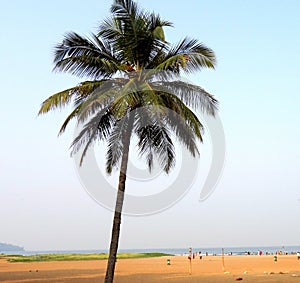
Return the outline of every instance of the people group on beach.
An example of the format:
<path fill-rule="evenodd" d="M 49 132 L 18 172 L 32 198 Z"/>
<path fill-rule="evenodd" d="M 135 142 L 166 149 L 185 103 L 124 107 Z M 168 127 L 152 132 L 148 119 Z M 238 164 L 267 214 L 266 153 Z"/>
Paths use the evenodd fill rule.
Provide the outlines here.
<path fill-rule="evenodd" d="M 262 250 L 258 250 L 257 252 L 257 255 L 261 256 L 265 254 L 266 255 L 273 255 L 277 256 L 282 255 L 287 255 L 292 254 L 290 255 L 296 254 L 298 260 L 300 260 L 300 252 L 291 252 L 291 253 L 280 251 L 276 251 L 275 253 L 267 252 L 264 253 Z M 200 260 L 202 259 L 204 254 L 200 251 L 193 253 L 190 251 L 189 255 L 189 259 L 194 259 L 199 258 Z M 253 253 L 249 251 L 247 251 L 243 254 L 248 255 L 255 255 L 256 253 Z M 232 256 L 233 254 L 234 253 L 230 252 L 226 254 L 229 256 Z M 209 255 L 208 252 L 205 252 L 205 256 L 207 256 Z M 217 256 L 217 254 L 212 254 L 212 256 Z"/>

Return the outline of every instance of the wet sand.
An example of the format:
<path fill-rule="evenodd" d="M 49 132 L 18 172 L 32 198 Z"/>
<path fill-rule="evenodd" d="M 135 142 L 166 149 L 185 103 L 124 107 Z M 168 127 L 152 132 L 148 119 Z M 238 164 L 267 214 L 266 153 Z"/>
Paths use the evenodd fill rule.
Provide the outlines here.
<path fill-rule="evenodd" d="M 274 261 L 273 256 L 225 256 L 223 271 L 222 257 L 218 256 L 204 256 L 200 261 L 199 257 L 192 260 L 192 275 L 189 274 L 189 260 L 184 256 L 177 256 L 156 258 L 138 259 L 128 259 L 118 260 L 116 267 L 115 278 L 114 283 L 147 283 L 162 282 L 183 283 L 188 282 L 195 283 L 199 282 L 204 283 L 237 282 L 235 281 L 265 283 L 289 283 L 291 282 L 300 283 L 300 262 L 296 256 L 288 255 L 278 256 L 278 262 Z M 0 283 L 25 283 L 29 282 L 40 283 L 90 283 L 103 282 L 107 262 L 103 260 L 83 261 L 45 262 L 21 263 L 9 263 L 4 259 L 0 259 Z M 167 265 L 167 259 L 170 259 L 170 265 Z"/>

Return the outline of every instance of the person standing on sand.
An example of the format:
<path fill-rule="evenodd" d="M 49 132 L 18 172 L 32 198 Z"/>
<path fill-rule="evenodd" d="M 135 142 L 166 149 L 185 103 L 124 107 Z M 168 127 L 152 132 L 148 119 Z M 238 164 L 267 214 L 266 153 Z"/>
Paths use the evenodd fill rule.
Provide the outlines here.
<path fill-rule="evenodd" d="M 297 252 L 297 259 L 300 260 L 300 252 Z"/>

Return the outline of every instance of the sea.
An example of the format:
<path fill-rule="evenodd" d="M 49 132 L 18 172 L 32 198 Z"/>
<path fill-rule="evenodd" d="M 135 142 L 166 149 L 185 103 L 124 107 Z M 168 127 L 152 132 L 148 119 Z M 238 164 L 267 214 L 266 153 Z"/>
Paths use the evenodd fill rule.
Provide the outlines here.
<path fill-rule="evenodd" d="M 192 253 L 197 253 L 201 252 L 202 255 L 221 255 L 223 249 L 225 255 L 256 255 L 260 251 L 264 254 L 274 254 L 278 253 L 287 254 L 295 254 L 300 251 L 300 245 L 298 246 L 276 246 L 236 247 L 226 247 L 210 248 L 198 247 L 176 248 L 137 249 L 120 249 L 117 253 L 151 253 L 156 252 L 184 256 L 189 254 L 189 248 L 192 248 Z M 49 250 L 29 251 L 25 250 L 15 251 L 0 251 L 0 254 L 11 254 L 24 255 L 53 254 L 91 254 L 108 253 L 108 250 L 104 250 L 100 249 L 98 250 Z"/>

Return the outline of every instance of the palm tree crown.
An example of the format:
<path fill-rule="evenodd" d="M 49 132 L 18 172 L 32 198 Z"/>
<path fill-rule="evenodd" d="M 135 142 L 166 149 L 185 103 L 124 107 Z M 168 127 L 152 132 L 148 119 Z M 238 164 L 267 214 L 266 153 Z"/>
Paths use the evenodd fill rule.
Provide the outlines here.
<path fill-rule="evenodd" d="M 64 40 L 55 47 L 54 70 L 62 72 L 67 72 L 80 77 L 88 77 L 94 80 L 85 81 L 74 87 L 55 94 L 44 101 L 39 112 L 41 114 L 63 106 L 73 101 L 75 106 L 73 110 L 62 125 L 59 133 L 63 133 L 71 119 L 76 117 L 83 123 L 89 116 L 98 112 L 98 116 L 105 114 L 97 128 L 93 127 L 97 121 L 97 116 L 87 124 L 86 130 L 77 137 L 73 143 L 73 152 L 78 150 L 85 142 L 88 147 L 93 139 L 107 138 L 115 123 L 114 119 L 119 120 L 134 109 L 152 105 L 151 111 L 154 121 L 159 117 L 154 114 L 159 106 L 174 111 L 183 118 L 182 124 L 188 123 L 189 127 L 174 125 L 179 120 L 170 119 L 170 115 L 163 115 L 166 121 L 168 117 L 171 128 L 175 131 L 176 135 L 190 150 L 194 156 L 196 151 L 195 138 L 202 140 L 201 135 L 202 126 L 196 116 L 187 106 L 199 107 L 210 114 L 214 115 L 217 103 L 216 99 L 200 87 L 178 80 L 173 80 L 183 72 L 189 73 L 202 69 L 203 67 L 214 68 L 216 59 L 213 51 L 194 39 L 185 38 L 179 43 L 172 45 L 165 41 L 163 27 L 172 26 L 170 22 L 161 20 L 158 15 L 140 10 L 132 0 L 116 0 L 111 7 L 112 17 L 101 22 L 97 36 L 93 34 L 92 39 L 81 36 L 74 32 L 66 34 Z M 151 153 L 147 150 L 145 136 L 143 136 L 143 141 L 138 142 L 143 153 L 148 153 L 148 162 L 151 168 Z M 116 165 L 118 158 L 111 157 L 115 161 L 107 167 L 107 172 L 111 171 L 111 165 Z M 136 128 L 136 133 L 140 135 L 145 134 L 145 130 Z M 152 131 L 159 126 L 147 127 L 148 131 Z M 133 92 L 124 93 L 124 89 L 128 88 Z M 169 170 L 170 166 L 164 166 L 165 171 Z M 163 129 L 167 136 L 167 129 Z M 143 76 L 138 75 L 143 72 Z"/>

